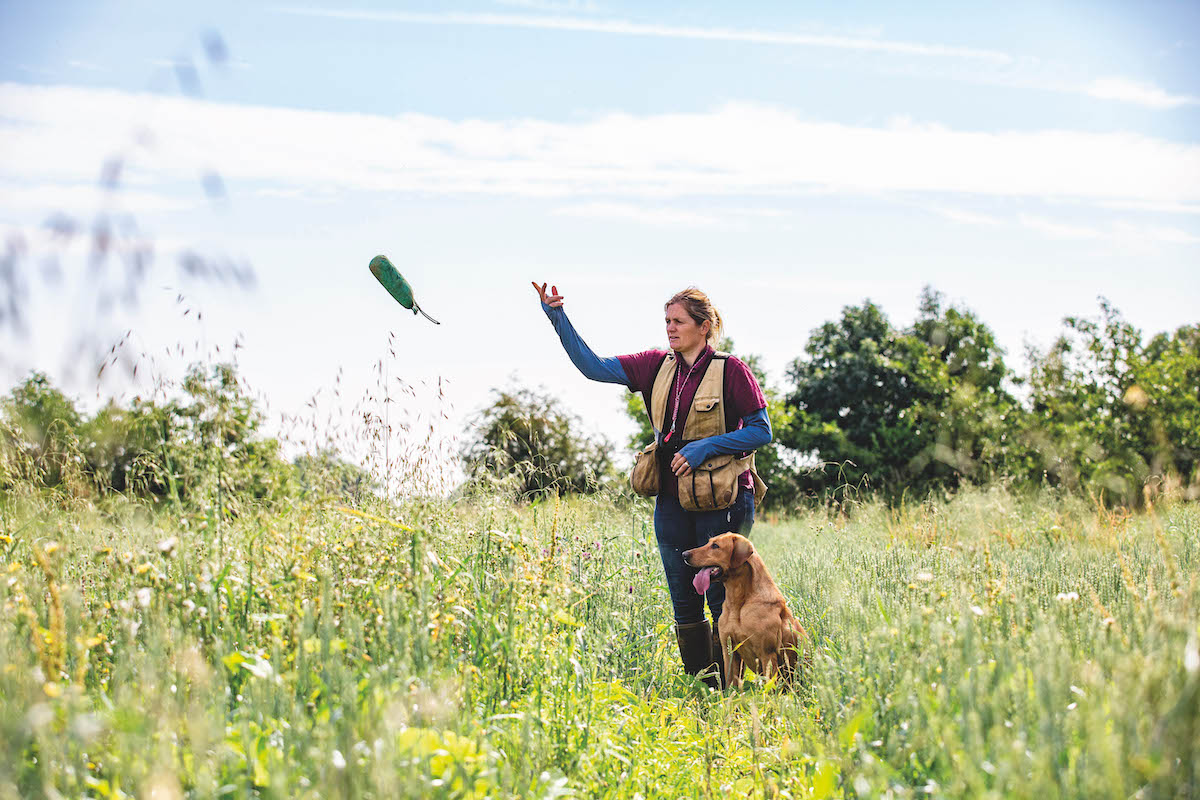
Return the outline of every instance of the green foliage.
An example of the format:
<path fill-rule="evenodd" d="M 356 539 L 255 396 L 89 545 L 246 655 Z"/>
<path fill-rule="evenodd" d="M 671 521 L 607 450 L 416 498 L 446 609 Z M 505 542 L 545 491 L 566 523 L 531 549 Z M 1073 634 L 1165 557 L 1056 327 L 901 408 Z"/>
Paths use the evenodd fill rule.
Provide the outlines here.
<path fill-rule="evenodd" d="M 242 513 L 249 503 L 275 503 L 296 495 L 295 470 L 283 459 L 278 440 L 262 435 L 262 416 L 229 364 L 209 367 L 195 366 L 189 371 L 178 397 L 156 401 L 135 397 L 126 407 L 110 402 L 89 419 L 77 413 L 72 402 L 39 373 L 34 373 L 4 400 L 0 420 L 0 477 L 8 488 L 29 487 L 80 496 L 120 493 L 189 508 L 214 508 L 222 517 Z M 313 480 L 318 463 L 306 464 L 308 480 Z"/>
<path fill-rule="evenodd" d="M 2 404 L 3 426 L 0 430 L 2 445 L 4 482 L 25 481 L 44 488 L 57 488 L 79 472 L 78 432 L 80 417 L 71 400 L 52 386 L 46 375 L 35 371 L 25 382 L 15 388 Z"/>
<path fill-rule="evenodd" d="M 184 488 L 214 498 L 220 510 L 240 511 L 240 505 L 249 502 L 275 502 L 293 495 L 292 472 L 283 460 L 278 440 L 261 434 L 262 415 L 238 379 L 232 365 L 219 364 L 208 368 L 197 366 L 190 370 L 183 383 L 186 401 L 179 407 L 176 422 L 184 445 L 171 450 L 181 458 L 173 461 L 173 469 L 189 478 L 192 485 Z"/>
<path fill-rule="evenodd" d="M 791 423 L 791 412 L 781 392 L 769 382 L 759 356 L 755 353 L 742 357 L 763 390 L 767 403 L 767 411 L 774 438 L 769 444 L 756 451 L 755 468 L 769 489 L 763 500 L 763 510 L 767 511 L 791 508 L 797 497 L 801 471 L 796 464 L 795 453 L 780 445 L 779 432 L 788 429 Z M 726 337 L 718 349 L 733 353 L 734 342 Z"/>
<path fill-rule="evenodd" d="M 579 418 L 566 411 L 558 400 L 548 394 L 520 387 L 504 390 L 494 390 L 495 400 L 479 414 L 473 425 L 473 434 L 463 451 L 472 480 L 478 484 L 504 484 L 526 498 L 556 492 L 593 493 L 614 478 L 611 455 L 612 445 L 603 437 L 593 440 L 577 432 L 581 426 Z"/>
<path fill-rule="evenodd" d="M 379 487 L 369 472 L 342 459 L 336 450 L 326 448 L 314 453 L 298 456 L 293 462 L 296 474 L 296 480 L 303 495 L 311 494 L 321 497 L 333 496 L 354 499 L 362 498 L 365 493 L 373 491 Z"/>
<path fill-rule="evenodd" d="M 785 401 L 792 414 L 791 423 L 781 433 L 781 442 L 824 465 L 802 478 L 805 490 L 823 495 L 847 485 L 859 487 L 869 484 L 893 496 L 907 492 L 921 496 L 932 487 L 953 487 L 965 480 L 983 480 L 1001 475 L 1009 455 L 1009 430 L 1019 413 L 1018 404 L 1003 386 L 1009 374 L 992 333 L 972 312 L 955 307 L 944 308 L 941 296 L 927 288 L 923 293 L 918 317 L 910 329 L 895 330 L 879 307 L 867 300 L 862 306 L 844 308 L 841 319 L 814 330 L 805 346 L 806 356 L 794 360 L 787 374 L 794 387 Z"/>
<path fill-rule="evenodd" d="M 1130 390 L 1124 399 L 1141 426 L 1140 439 L 1146 443 L 1151 465 L 1168 481 L 1172 479 L 1186 481 L 1193 487 L 1200 485 L 1200 363 L 1200 323 L 1180 327 L 1172 334 L 1161 333 L 1154 336 L 1143 350 L 1135 375 L 1138 391 Z"/>
<path fill-rule="evenodd" d="M 1024 432 L 1031 449 L 1039 456 L 1031 467 L 1042 470 L 1049 481 L 1088 490 L 1117 503 L 1135 505 L 1163 487 L 1185 487 L 1194 496 L 1200 496 L 1197 464 L 1200 442 L 1200 325 L 1183 326 L 1172 334 L 1159 334 L 1144 345 L 1141 334 L 1106 301 L 1101 299 L 1101 315 L 1096 318 L 1068 317 L 1064 332 L 1046 352 L 1030 351 L 1031 371 L 1029 386 L 1032 413 Z"/>

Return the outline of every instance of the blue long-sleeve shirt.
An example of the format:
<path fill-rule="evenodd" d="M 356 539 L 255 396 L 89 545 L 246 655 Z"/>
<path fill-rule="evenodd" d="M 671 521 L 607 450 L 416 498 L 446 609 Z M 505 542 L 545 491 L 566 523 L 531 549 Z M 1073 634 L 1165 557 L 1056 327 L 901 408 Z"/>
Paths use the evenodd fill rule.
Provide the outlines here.
<path fill-rule="evenodd" d="M 577 333 L 562 307 L 551 307 L 543 303 L 542 308 L 555 330 L 570 360 L 585 377 L 599 382 L 616 383 L 630 388 L 630 380 L 617 357 L 598 357 Z M 689 465 L 696 466 L 716 454 L 735 454 L 752 451 L 766 445 L 772 440 L 773 434 L 766 409 L 760 409 L 742 418 L 743 427 L 738 430 L 692 442 L 684 446 L 680 452 Z"/>
<path fill-rule="evenodd" d="M 629 387 L 629 379 L 618 358 L 614 357 L 599 358 L 577 333 L 562 307 L 551 307 L 543 303 L 542 307 L 558 335 L 563 346 L 572 362 L 584 376 L 592 380 L 609 383 L 618 383 Z"/>
<path fill-rule="evenodd" d="M 681 448 L 680 453 L 691 467 L 700 464 L 717 454 L 737 454 L 753 451 L 769 443 L 774 438 L 766 408 L 742 417 L 743 427 L 735 431 L 690 442 Z"/>

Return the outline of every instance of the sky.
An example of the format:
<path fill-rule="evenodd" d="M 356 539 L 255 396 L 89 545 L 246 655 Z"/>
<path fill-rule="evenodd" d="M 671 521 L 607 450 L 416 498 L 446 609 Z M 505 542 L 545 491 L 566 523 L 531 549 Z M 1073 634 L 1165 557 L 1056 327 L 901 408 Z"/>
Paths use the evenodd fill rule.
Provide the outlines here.
<path fill-rule="evenodd" d="M 310 428 L 346 420 L 362 397 L 398 396 L 388 410 L 448 441 L 461 437 L 496 387 L 542 386 L 620 447 L 630 432 L 621 388 L 590 383 L 573 370 L 536 301 L 530 281 L 556 283 L 578 330 L 601 356 L 665 346 L 661 305 L 676 290 L 695 284 L 712 296 L 740 355 L 757 354 L 779 388 L 812 329 L 870 298 L 899 326 L 911 321 L 927 284 L 986 321 L 1018 370 L 1026 345 L 1047 346 L 1067 316 L 1095 315 L 1102 295 L 1148 335 L 1198 321 L 1200 305 L 1200 4 L 1091 2 L 919 3 L 617 3 L 604 0 L 497 0 L 493 2 L 32 2 L 0 0 L 0 293 L 0 307 L 18 297 L 23 323 L 0 319 L 0 378 L 5 389 L 40 369 L 85 405 L 145 392 L 177 377 L 194 358 L 233 358 L 276 422 L 305 417 Z M 438 327 L 397 307 L 366 269 L 380 252 L 395 262 Z M 111 353 L 121 362 L 97 377 L 96 365 Z"/>

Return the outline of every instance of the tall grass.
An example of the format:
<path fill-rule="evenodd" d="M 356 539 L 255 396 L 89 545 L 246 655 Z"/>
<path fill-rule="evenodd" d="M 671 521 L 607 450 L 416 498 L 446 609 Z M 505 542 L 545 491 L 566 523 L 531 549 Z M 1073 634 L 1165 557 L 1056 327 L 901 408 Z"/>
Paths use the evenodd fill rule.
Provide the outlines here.
<path fill-rule="evenodd" d="M 1188 797 L 1200 790 L 1200 659 L 1198 635 L 1200 507 L 1178 504 L 1129 518 L 1052 493 L 1021 497 L 995 489 L 894 509 L 867 502 L 845 515 L 816 511 L 756 525 L 752 537 L 814 641 L 815 656 L 802 688 L 786 693 L 754 681 L 742 692 L 712 693 L 680 672 L 648 505 L 612 497 L 518 505 L 498 495 L 390 504 L 370 496 L 353 508 L 326 501 L 243 514 L 217 531 L 212 516 L 154 512 L 118 498 L 101 508 L 30 493 L 0 497 L 0 608 L 0 797 L 583 797 Z"/>

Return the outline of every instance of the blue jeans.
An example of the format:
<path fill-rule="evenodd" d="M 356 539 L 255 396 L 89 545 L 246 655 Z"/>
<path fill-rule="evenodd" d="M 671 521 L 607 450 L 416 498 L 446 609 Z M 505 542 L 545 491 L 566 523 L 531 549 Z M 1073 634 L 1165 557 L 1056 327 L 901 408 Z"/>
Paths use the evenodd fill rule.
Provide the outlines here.
<path fill-rule="evenodd" d="M 724 585 L 718 582 L 712 584 L 703 599 L 695 590 L 691 582 L 698 571 L 683 562 L 682 552 L 704 545 L 711 537 L 733 531 L 747 536 L 753 524 L 755 501 L 753 491 L 742 488 L 735 502 L 730 508 L 718 511 L 694 512 L 683 509 L 676 497 L 665 494 L 658 494 L 654 515 L 655 532 L 673 607 L 676 624 L 698 623 L 704 620 L 704 602 L 707 601 L 714 622 L 719 619 L 725 597 Z"/>

